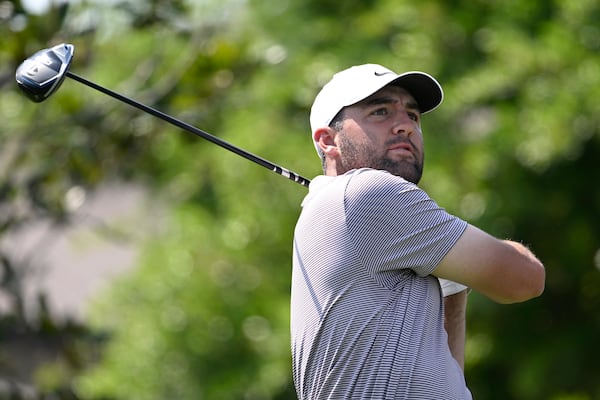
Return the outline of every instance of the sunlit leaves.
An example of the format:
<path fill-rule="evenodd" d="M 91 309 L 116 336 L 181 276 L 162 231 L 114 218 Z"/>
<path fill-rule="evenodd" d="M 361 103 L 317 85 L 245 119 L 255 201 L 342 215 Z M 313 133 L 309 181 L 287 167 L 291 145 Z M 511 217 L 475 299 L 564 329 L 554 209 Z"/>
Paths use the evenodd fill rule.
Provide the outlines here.
<path fill-rule="evenodd" d="M 444 208 L 496 235 L 525 241 L 547 263 L 548 289 L 540 299 L 523 305 L 500 307 L 473 293 L 470 298 L 466 378 L 479 399 L 592 399 L 597 393 L 597 350 L 592 332 L 597 331 L 600 196 L 597 160 L 600 129 L 599 5 L 595 0 L 543 2 L 437 1 L 414 2 L 396 1 L 144 1 L 74 2 L 65 16 L 58 7 L 45 16 L 28 15 L 8 2 L 0 2 L 2 75 L 12 82 L 14 67 L 25 56 L 52 42 L 71 41 L 77 46 L 72 71 L 169 114 L 310 178 L 322 170 L 309 138 L 308 113 L 315 93 L 337 70 L 358 63 L 377 62 L 398 70 L 425 70 L 438 78 L 445 89 L 443 106 L 422 119 L 426 145 L 426 166 L 422 186 Z M 141 182 L 149 188 L 151 200 L 166 206 L 167 219 L 149 212 L 145 219 L 159 222 L 161 234 L 146 245 L 137 269 L 101 298 L 93 313 L 93 328 L 112 337 L 97 365 L 74 384 L 80 394 L 121 398 L 293 398 L 289 357 L 288 313 L 291 237 L 305 189 L 212 144 L 68 79 L 52 98 L 40 105 L 31 104 L 6 82 L 0 95 L 0 227 L 10 230 L 40 215 L 61 219 L 78 206 L 95 187 L 111 179 Z M 568 376 L 559 371 L 574 355 L 582 370 Z M 42 379 L 49 382 L 61 375 L 45 372 Z"/>

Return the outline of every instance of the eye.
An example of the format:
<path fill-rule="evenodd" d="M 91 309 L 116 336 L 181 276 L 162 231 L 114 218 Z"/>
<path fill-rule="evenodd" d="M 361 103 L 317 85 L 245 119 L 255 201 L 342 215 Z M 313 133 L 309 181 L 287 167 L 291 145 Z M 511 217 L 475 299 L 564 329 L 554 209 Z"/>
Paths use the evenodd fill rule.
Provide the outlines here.
<path fill-rule="evenodd" d="M 371 112 L 372 115 L 381 116 L 389 114 L 387 108 L 383 107 L 379 108 L 376 109 Z"/>
<path fill-rule="evenodd" d="M 415 112 L 408 111 L 407 114 L 409 117 L 411 119 L 416 122 L 420 121 L 419 120 L 419 114 Z"/>

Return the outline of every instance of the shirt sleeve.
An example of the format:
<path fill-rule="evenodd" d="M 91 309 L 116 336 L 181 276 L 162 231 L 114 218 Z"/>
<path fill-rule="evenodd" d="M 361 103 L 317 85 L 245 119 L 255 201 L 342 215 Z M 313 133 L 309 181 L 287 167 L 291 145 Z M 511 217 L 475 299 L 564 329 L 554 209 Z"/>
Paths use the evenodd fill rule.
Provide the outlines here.
<path fill-rule="evenodd" d="M 344 199 L 348 231 L 356 247 L 357 255 L 368 269 L 373 273 L 402 269 L 410 269 L 420 276 L 429 275 L 461 236 L 467 226 L 466 222 L 448 213 L 440 207 L 420 188 L 404 179 L 383 171 L 365 169 L 356 171 L 347 184 Z"/>
<path fill-rule="evenodd" d="M 442 297 L 447 297 L 466 290 L 471 290 L 467 286 L 453 281 L 441 278 L 438 278 L 442 292 Z"/>

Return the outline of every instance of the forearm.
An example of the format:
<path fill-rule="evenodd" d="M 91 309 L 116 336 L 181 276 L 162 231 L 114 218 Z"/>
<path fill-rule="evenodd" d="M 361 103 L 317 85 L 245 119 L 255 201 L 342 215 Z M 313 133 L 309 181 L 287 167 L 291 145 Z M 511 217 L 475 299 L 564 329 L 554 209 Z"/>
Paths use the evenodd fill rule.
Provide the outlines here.
<path fill-rule="evenodd" d="M 444 323 L 448 338 L 448 344 L 452 355 L 457 361 L 460 366 L 464 369 L 464 356 L 466 337 L 466 318 L 467 290 L 464 290 L 455 294 L 444 297 L 444 305 L 445 309 L 444 318 Z"/>

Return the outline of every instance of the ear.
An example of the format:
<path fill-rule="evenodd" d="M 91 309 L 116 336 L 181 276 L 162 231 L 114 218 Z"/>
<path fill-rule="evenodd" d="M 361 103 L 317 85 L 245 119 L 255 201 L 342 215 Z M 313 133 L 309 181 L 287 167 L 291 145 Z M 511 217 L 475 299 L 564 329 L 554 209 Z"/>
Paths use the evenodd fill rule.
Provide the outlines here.
<path fill-rule="evenodd" d="M 324 127 L 316 130 L 313 135 L 313 139 L 324 154 L 330 157 L 335 157 L 338 153 L 338 149 L 337 144 L 335 141 L 335 136 L 337 135 L 337 131 L 330 127 Z"/>

